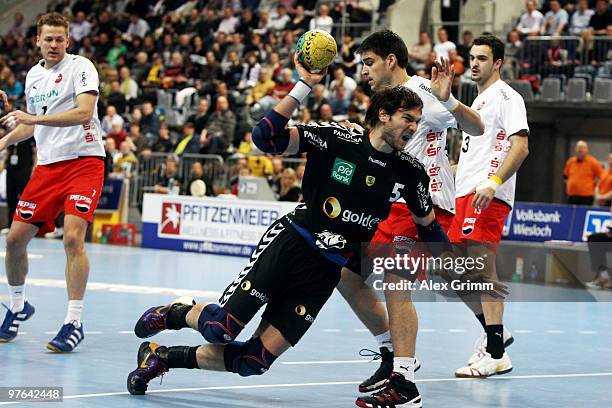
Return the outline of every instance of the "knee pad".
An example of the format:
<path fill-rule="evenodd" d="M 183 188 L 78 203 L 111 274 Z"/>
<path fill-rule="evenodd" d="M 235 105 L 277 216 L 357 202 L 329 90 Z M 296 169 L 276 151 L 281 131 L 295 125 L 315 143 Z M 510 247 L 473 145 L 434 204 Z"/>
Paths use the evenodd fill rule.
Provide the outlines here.
<path fill-rule="evenodd" d="M 236 373 L 244 377 L 264 374 L 270 367 L 277 357 L 271 354 L 264 346 L 259 337 L 249 339 L 247 342 L 231 342 L 225 346 L 224 355 L 225 366 L 227 371 Z"/>
<path fill-rule="evenodd" d="M 242 329 L 237 319 L 236 319 L 223 308 L 216 304 L 209 304 L 204 308 L 199 317 L 198 322 L 198 330 L 207 342 L 214 344 L 225 344 L 234 340 L 238 335 Z"/>

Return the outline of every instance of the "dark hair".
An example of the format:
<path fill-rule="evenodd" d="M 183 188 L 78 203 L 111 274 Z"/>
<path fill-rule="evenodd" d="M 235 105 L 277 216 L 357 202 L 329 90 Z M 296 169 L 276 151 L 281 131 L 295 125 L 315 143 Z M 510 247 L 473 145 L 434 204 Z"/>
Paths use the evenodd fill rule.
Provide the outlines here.
<path fill-rule="evenodd" d="M 408 51 L 405 43 L 399 35 L 389 30 L 381 30 L 370 35 L 363 40 L 356 52 L 356 53 L 361 54 L 366 51 L 370 51 L 384 59 L 386 59 L 390 54 L 394 54 L 401 68 L 406 68 L 408 64 Z"/>
<path fill-rule="evenodd" d="M 64 27 L 68 33 L 69 27 L 69 22 L 64 16 L 59 13 L 55 12 L 51 12 L 43 15 L 38 19 L 37 26 L 37 34 L 40 35 L 43 25 L 53 26 L 54 27 Z"/>
<path fill-rule="evenodd" d="M 392 115 L 399 109 L 404 109 L 408 110 L 415 109 L 423 109 L 423 103 L 419 96 L 413 91 L 402 85 L 399 86 L 383 88 L 375 92 L 372 98 L 370 106 L 367 110 L 365 120 L 366 124 L 372 127 L 376 126 L 379 122 L 379 113 L 382 108 L 387 114 Z"/>
<path fill-rule="evenodd" d="M 504 59 L 504 54 L 505 50 L 503 42 L 495 36 L 491 35 L 483 35 L 473 40 L 473 46 L 480 45 L 484 45 L 488 46 L 491 50 L 493 54 L 493 58 L 494 62 L 500 59 L 503 61 Z"/>

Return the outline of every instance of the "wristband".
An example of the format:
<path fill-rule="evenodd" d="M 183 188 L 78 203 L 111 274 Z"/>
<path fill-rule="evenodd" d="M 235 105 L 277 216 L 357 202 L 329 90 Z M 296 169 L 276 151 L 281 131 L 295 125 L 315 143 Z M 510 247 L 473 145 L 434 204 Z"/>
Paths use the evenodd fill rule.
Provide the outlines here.
<path fill-rule="evenodd" d="M 307 98 L 313 88 L 304 80 L 300 79 L 288 94 L 290 96 L 296 100 L 299 104 L 303 102 L 303 100 Z"/>
<path fill-rule="evenodd" d="M 449 112 L 453 112 L 457 109 L 459 105 L 459 101 L 451 94 L 447 101 L 440 101 L 440 102 Z"/>
<path fill-rule="evenodd" d="M 503 182 L 501 178 L 495 175 L 493 175 L 489 178 L 492 180 L 500 186 L 504 183 Z"/>
<path fill-rule="evenodd" d="M 495 181 L 490 178 L 481 183 L 477 186 L 476 191 L 479 191 L 485 188 L 490 188 L 496 191 L 499 186 L 499 184 Z"/>

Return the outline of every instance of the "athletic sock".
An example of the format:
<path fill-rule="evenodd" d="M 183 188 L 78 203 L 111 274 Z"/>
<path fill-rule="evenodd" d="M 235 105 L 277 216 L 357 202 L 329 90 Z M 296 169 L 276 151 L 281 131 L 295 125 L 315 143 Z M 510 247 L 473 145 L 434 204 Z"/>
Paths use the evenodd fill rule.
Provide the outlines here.
<path fill-rule="evenodd" d="M 379 347 L 384 348 L 382 347 L 386 348 L 391 352 L 393 352 L 393 346 L 390 331 L 387 331 L 379 335 L 375 336 L 375 338 L 379 346 Z"/>
<path fill-rule="evenodd" d="M 25 297 L 25 284 L 16 286 L 8 285 L 9 289 L 10 309 L 12 313 L 20 312 L 24 309 Z"/>
<path fill-rule="evenodd" d="M 76 327 L 80 327 L 81 323 L 81 318 L 83 307 L 83 300 L 68 300 L 68 306 L 67 313 L 63 324 L 67 324 L 71 322 L 76 322 Z"/>
<path fill-rule="evenodd" d="M 481 324 L 484 330 L 485 328 L 486 330 L 486 322 L 485 317 L 483 313 L 479 313 L 481 314 L 475 314 L 475 316 Z"/>
<path fill-rule="evenodd" d="M 486 351 L 490 354 L 492 358 L 497 359 L 501 359 L 505 351 L 503 339 L 503 325 L 487 325 L 485 329 L 487 336 L 487 344 Z"/>
<path fill-rule="evenodd" d="M 164 361 L 168 366 L 168 368 L 181 368 L 192 369 L 199 368 L 197 361 L 196 353 L 199 346 L 192 347 L 186 346 L 175 346 L 171 347 L 161 347 L 157 350 L 157 354 L 163 362 Z"/>
<path fill-rule="evenodd" d="M 166 326 L 168 329 L 177 330 L 188 327 L 186 320 L 186 316 L 188 312 L 192 309 L 192 305 L 182 304 L 178 304 L 178 303 L 171 306 L 168 312 L 166 319 Z"/>
<path fill-rule="evenodd" d="M 394 357 L 393 361 L 394 365 L 393 371 L 397 373 L 402 375 L 406 380 L 413 382 L 415 381 L 414 368 L 415 368 L 416 360 L 414 357 Z"/>

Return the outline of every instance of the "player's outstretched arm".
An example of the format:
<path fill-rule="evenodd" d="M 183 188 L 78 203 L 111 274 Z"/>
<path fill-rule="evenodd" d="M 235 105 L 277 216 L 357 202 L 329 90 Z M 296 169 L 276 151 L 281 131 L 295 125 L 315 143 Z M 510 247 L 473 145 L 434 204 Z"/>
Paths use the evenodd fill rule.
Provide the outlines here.
<path fill-rule="evenodd" d="M 4 151 L 7 147 L 13 145 L 29 138 L 33 136 L 34 130 L 34 126 L 21 124 L 18 125 L 10 132 L 1 139 L 0 140 L 0 152 Z M 4 126 L 5 124 L 12 119 L 6 119 L 10 114 L 2 118 L 0 121 Z"/>
<path fill-rule="evenodd" d="M 431 78 L 431 89 L 434 96 L 439 100 L 442 105 L 452 113 L 461 129 L 467 133 L 474 136 L 483 135 L 485 126 L 478 113 L 454 98 L 451 92 L 452 85 L 455 75 L 454 66 L 451 66 L 447 60 L 441 58 L 441 62 L 436 62 L 434 67 L 432 67 Z"/>
<path fill-rule="evenodd" d="M 284 153 L 293 154 L 299 152 L 299 135 L 296 128 L 287 128 L 286 126 L 290 117 L 301 102 L 307 98 L 313 86 L 322 80 L 326 76 L 327 68 L 319 73 L 315 74 L 311 73 L 305 69 L 299 61 L 297 54 L 294 57 L 294 62 L 300 77 L 300 81 L 296 84 L 289 94 L 282 99 L 253 129 L 252 134 L 253 141 L 257 147 L 265 153 L 280 154 Z"/>
<path fill-rule="evenodd" d="M 486 208 L 494 198 L 497 188 L 516 173 L 529 153 L 527 131 L 524 130 L 516 134 L 512 135 L 509 139 L 511 146 L 507 156 L 496 174 L 483 182 L 475 188 L 475 194 L 471 205 L 476 208 Z"/>

